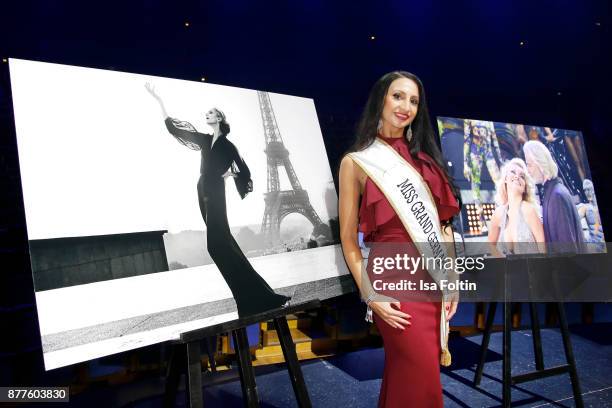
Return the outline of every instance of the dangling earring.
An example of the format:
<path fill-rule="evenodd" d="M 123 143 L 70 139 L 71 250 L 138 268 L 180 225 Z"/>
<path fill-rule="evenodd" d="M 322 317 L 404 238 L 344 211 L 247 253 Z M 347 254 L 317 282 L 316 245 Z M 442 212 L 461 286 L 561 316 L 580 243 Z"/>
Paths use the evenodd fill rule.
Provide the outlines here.
<path fill-rule="evenodd" d="M 412 133 L 411 124 L 413 123 L 410 123 L 409 126 L 408 131 L 407 129 L 406 137 L 409 143 L 411 141 L 412 137 Z"/>
<path fill-rule="evenodd" d="M 379 119 L 377 126 L 377 132 L 380 133 L 382 129 L 383 125 L 382 119 Z"/>

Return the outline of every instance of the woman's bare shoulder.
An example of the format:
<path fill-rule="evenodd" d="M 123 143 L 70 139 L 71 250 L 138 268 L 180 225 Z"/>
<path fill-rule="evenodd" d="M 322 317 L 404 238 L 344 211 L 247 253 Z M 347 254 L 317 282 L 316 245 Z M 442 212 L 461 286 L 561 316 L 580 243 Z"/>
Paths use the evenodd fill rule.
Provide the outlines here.
<path fill-rule="evenodd" d="M 357 163 L 353 159 L 350 154 L 346 154 L 342 159 L 340 165 L 340 174 L 345 173 L 359 176 L 366 174 Z"/>
<path fill-rule="evenodd" d="M 361 168 L 352 158 L 348 153 L 342 159 L 340 165 L 340 170 L 339 174 L 340 178 L 340 182 L 347 181 L 351 179 L 359 182 L 361 188 L 362 190 L 368 175 Z"/>
<path fill-rule="evenodd" d="M 343 167 L 347 168 L 347 167 L 351 168 L 356 165 L 355 164 L 350 154 L 345 154 L 341 160 L 341 161 L 340 165 L 342 170 Z"/>

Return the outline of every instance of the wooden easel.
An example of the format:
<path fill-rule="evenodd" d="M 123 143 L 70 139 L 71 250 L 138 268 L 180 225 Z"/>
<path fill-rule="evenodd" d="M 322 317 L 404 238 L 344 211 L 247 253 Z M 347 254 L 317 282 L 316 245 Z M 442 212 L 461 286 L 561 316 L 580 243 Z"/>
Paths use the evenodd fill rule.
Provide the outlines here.
<path fill-rule="evenodd" d="M 238 366 L 245 407 L 259 407 L 259 400 L 253 367 L 249 350 L 246 327 L 252 324 L 266 321 L 273 320 L 281 346 L 297 402 L 299 407 L 308 408 L 312 406 L 302 373 L 286 318 L 287 315 L 320 307 L 320 300 L 314 300 L 267 311 L 262 313 L 204 328 L 188 332 L 182 334 L 179 340 L 174 343 L 172 353 L 168 367 L 163 403 L 163 407 L 173 407 L 181 375 L 186 372 L 186 386 L 188 406 L 193 407 L 202 407 L 203 403 L 200 341 L 222 333 L 231 332 L 238 360 Z"/>
<path fill-rule="evenodd" d="M 559 320 L 566 360 L 567 364 L 548 368 L 544 367 L 540 326 L 535 303 L 529 301 L 531 324 L 536 370 L 534 371 L 512 376 L 511 369 L 511 340 L 512 318 L 512 303 L 509 299 L 509 282 L 508 275 L 516 263 L 512 260 L 521 260 L 521 256 L 507 257 L 507 269 L 504 274 L 504 290 L 506 298 L 503 304 L 503 312 L 502 393 L 502 407 L 511 407 L 511 386 L 517 384 L 557 375 L 569 373 L 576 407 L 580 408 L 584 407 L 568 326 L 563 302 L 555 302 L 558 312 Z M 473 382 L 476 387 L 481 381 L 497 306 L 497 302 L 490 302 L 488 310 L 481 347 L 479 362 L 477 366 Z"/>

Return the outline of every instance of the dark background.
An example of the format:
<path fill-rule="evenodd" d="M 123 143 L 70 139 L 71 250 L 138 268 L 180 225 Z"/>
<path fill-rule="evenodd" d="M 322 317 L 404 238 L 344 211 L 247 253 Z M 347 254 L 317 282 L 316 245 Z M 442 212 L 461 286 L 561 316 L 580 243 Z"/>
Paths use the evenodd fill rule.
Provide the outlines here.
<path fill-rule="evenodd" d="M 32 287 L 15 136 L 7 58 L 19 58 L 154 75 L 271 91 L 314 98 L 333 171 L 354 137 L 354 126 L 374 81 L 388 71 L 399 69 L 415 72 L 424 82 L 432 118 L 438 115 L 582 130 L 605 232 L 612 227 L 610 188 L 610 121 L 612 110 L 610 12 L 609 1 L 560 0 L 554 1 L 502 0 L 497 1 L 441 2 L 397 0 L 388 2 L 376 1 L 181 1 L 69 2 L 48 0 L 3 2 L 0 8 L 0 140 L 0 251 L 2 255 L 0 289 L 0 384 L 14 383 L 40 368 L 41 358 Z M 65 126 L 70 126 L 71 112 L 65 112 Z M 101 111 L 100 120 L 113 121 Z"/>

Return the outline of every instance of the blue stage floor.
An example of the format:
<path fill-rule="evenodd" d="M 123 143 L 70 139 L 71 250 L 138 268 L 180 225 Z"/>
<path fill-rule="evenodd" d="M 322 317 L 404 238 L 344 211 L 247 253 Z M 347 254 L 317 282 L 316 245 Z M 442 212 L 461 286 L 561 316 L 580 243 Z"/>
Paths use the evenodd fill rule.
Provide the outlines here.
<path fill-rule="evenodd" d="M 329 358 L 302 362 L 302 368 L 314 407 L 376 407 L 383 368 L 383 349 L 377 348 L 342 354 Z M 482 336 L 453 339 L 451 345 L 454 361 L 450 369 L 443 369 L 442 377 L 445 407 L 495 407 L 501 405 L 501 359 L 502 333 L 494 333 L 491 338 L 489 355 L 480 388 L 473 388 L 472 382 Z M 584 401 L 586 407 L 612 407 L 612 323 L 602 323 L 585 326 L 571 326 L 572 340 Z M 574 406 L 569 376 L 566 374 L 517 385 L 512 390 L 513 405 L 531 407 L 551 406 L 569 407 Z M 263 407 L 297 407 L 287 372 L 282 365 L 256 368 L 258 390 Z M 223 372 L 222 376 L 229 377 L 226 383 L 205 387 L 204 398 L 206 407 L 243 407 L 240 384 L 233 372 Z M 526 330 L 512 332 L 512 375 L 534 370 L 534 364 L 531 332 Z M 562 342 L 559 331 L 555 329 L 542 329 L 545 367 L 565 364 Z M 135 399 L 130 402 L 125 397 L 108 401 L 109 404 L 142 408 L 161 407 L 161 398 Z M 177 397 L 177 406 L 184 406 L 184 392 Z M 77 397 L 73 403 L 86 402 Z"/>
<path fill-rule="evenodd" d="M 382 349 L 370 349 L 303 364 L 303 370 L 314 407 L 348 406 L 353 407 L 375 407 L 382 376 L 384 354 Z M 501 405 L 501 367 L 502 333 L 494 333 L 491 338 L 489 355 L 480 388 L 472 387 L 475 364 L 478 358 L 481 336 L 454 339 L 451 345 L 455 364 L 442 372 L 445 407 L 492 407 Z M 612 324 L 596 324 L 572 329 L 572 339 L 585 406 L 600 407 L 612 407 Z M 528 406 L 574 406 L 569 376 L 565 374 L 518 385 L 513 387 L 512 396 L 514 404 Z M 285 370 L 263 374 L 257 376 L 258 389 L 264 406 L 273 407 L 291 407 L 296 406 L 291 386 Z M 526 330 L 512 332 L 512 373 L 516 374 L 535 369 L 531 332 Z M 241 392 L 239 382 L 235 382 L 211 387 L 205 391 L 206 406 L 242 407 Z M 562 341 L 559 330 L 545 328 L 542 332 L 545 366 L 565 364 Z"/>

